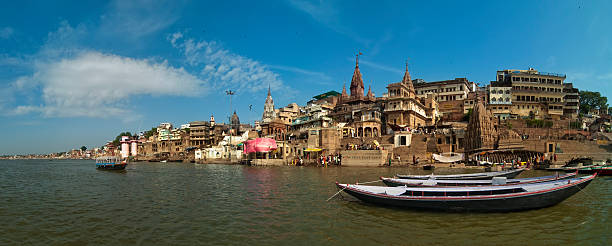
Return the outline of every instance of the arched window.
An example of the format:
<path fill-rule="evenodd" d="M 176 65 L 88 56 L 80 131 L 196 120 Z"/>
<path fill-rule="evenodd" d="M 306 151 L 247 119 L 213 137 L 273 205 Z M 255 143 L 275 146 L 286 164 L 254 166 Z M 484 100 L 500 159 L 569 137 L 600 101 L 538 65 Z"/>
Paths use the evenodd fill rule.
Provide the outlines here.
<path fill-rule="evenodd" d="M 495 102 L 496 102 L 496 98 L 492 98 L 492 101 Z"/>
<path fill-rule="evenodd" d="M 508 102 L 509 102 L 510 98 L 506 98 L 505 101 Z"/>

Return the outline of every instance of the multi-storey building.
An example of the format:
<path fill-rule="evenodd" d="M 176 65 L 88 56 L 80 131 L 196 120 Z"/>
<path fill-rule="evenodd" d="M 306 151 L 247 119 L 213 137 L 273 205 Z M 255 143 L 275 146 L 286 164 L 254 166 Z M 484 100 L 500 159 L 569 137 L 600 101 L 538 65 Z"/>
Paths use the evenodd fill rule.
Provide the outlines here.
<path fill-rule="evenodd" d="M 387 124 L 412 128 L 414 129 L 418 127 L 427 125 L 432 122 L 432 115 L 428 115 L 427 107 L 423 104 L 426 102 L 418 99 L 416 93 L 415 88 L 410 77 L 407 63 L 404 76 L 401 82 L 396 83 L 392 83 L 387 86 L 388 91 L 384 111 L 387 116 Z"/>
<path fill-rule="evenodd" d="M 433 82 L 428 83 L 423 81 L 419 83 L 414 84 L 417 98 L 426 98 L 433 95 L 433 99 L 438 103 L 439 112 L 444 120 L 453 121 L 462 120 L 464 113 L 464 108 L 463 110 L 464 101 L 468 96 L 469 93 L 475 91 L 476 83 L 468 81 L 466 78 L 455 78 L 454 80 L 450 80 Z"/>
<path fill-rule="evenodd" d="M 568 117 L 572 118 L 576 118 L 578 116 L 580 95 L 579 91 L 577 88 L 573 88 L 573 84 L 571 83 L 565 83 L 564 86 L 565 98 L 564 96 L 565 105 L 563 114 Z"/>
<path fill-rule="evenodd" d="M 189 131 L 190 141 L 190 146 L 199 147 L 209 146 L 212 144 L 211 131 L 211 122 L 203 121 L 195 121 L 189 123 L 190 125 Z"/>
<path fill-rule="evenodd" d="M 296 103 L 292 103 L 282 108 L 275 109 L 276 114 L 275 112 L 276 117 L 286 124 L 290 125 L 296 118 L 300 112 L 300 108 Z"/>
<path fill-rule="evenodd" d="M 420 98 L 426 98 L 428 94 L 433 94 L 436 101 L 441 102 L 458 100 L 462 100 L 467 98 L 468 93 L 474 91 L 475 83 L 469 81 L 465 78 L 456 78 L 453 80 L 440 81 L 432 82 L 425 82 L 421 80 L 420 83 L 415 83 L 414 88 L 416 92 L 416 96 Z"/>
<path fill-rule="evenodd" d="M 549 118 L 558 119 L 564 115 L 564 109 L 566 105 L 565 99 L 566 93 L 571 85 L 563 84 L 567 75 L 539 72 L 532 68 L 525 70 L 507 70 L 497 71 L 497 82 L 511 83 L 512 89 L 512 106 L 511 110 L 512 114 L 521 117 L 530 116 L 540 118 Z M 572 117 L 569 113 L 566 117 Z M 577 106 L 573 104 L 571 107 Z"/>
<path fill-rule="evenodd" d="M 489 110 L 493 113 L 493 116 L 502 120 L 508 119 L 510 117 L 512 110 L 512 84 L 509 82 L 500 81 L 502 82 L 492 81 L 490 85 L 487 87 L 488 97 L 488 106 Z"/>

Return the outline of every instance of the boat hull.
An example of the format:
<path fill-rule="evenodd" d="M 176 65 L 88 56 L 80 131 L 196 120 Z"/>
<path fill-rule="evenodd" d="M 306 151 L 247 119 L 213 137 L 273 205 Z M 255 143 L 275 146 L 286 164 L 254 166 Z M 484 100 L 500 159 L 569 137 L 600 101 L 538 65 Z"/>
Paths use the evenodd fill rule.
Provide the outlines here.
<path fill-rule="evenodd" d="M 571 174 L 567 174 L 560 176 L 547 176 L 535 178 L 517 179 L 507 179 L 506 184 L 497 185 L 499 186 L 521 184 L 526 184 L 544 182 L 562 179 L 570 178 L 576 176 L 576 172 Z M 493 185 L 493 180 L 437 180 L 435 186 L 482 186 Z M 413 182 L 409 182 L 409 179 L 397 179 L 385 178 L 381 177 L 382 182 L 387 186 L 392 187 L 402 186 L 417 187 L 431 187 L 431 185 L 424 185 L 425 180 L 410 180 Z M 421 181 L 420 183 L 413 181 Z"/>
<path fill-rule="evenodd" d="M 517 169 L 512 171 L 504 172 L 499 172 L 499 174 L 491 175 L 487 175 L 487 173 L 484 173 L 480 176 L 470 176 L 467 174 L 464 176 L 460 175 L 444 176 L 438 175 L 434 175 L 435 179 L 440 180 L 480 180 L 493 179 L 493 177 L 505 177 L 509 179 L 514 178 L 524 171 L 526 169 Z M 397 174 L 398 178 L 413 179 L 428 179 L 431 177 L 427 175 L 398 175 Z"/>
<path fill-rule="evenodd" d="M 409 208 L 414 209 L 451 211 L 460 212 L 474 211 L 475 212 L 507 212 L 527 210 L 549 207 L 558 204 L 586 187 L 593 179 L 591 178 L 574 185 L 569 185 L 565 187 L 544 192 L 539 192 L 532 194 L 528 194 L 513 196 L 502 196 L 490 198 L 477 198 L 461 199 L 414 197 L 401 198 L 392 196 L 362 192 L 350 188 L 345 188 L 338 184 L 338 187 L 343 188 L 344 192 L 351 195 L 364 202 L 380 205 Z"/>
<path fill-rule="evenodd" d="M 116 164 L 114 165 L 98 165 L 96 168 L 99 170 L 124 170 L 126 168 L 127 164 Z"/>

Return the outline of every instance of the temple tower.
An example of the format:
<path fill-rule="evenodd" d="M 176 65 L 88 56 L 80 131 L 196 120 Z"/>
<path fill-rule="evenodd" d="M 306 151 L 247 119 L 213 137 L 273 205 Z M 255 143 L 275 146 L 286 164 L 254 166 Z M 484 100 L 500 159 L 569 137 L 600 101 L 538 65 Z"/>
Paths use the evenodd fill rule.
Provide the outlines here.
<path fill-rule="evenodd" d="M 356 66 L 352 78 L 350 86 L 350 91 L 351 95 L 349 96 L 353 99 L 357 99 L 365 97 L 364 96 L 364 90 L 365 90 L 363 81 L 362 76 L 360 72 L 358 64 L 358 59 L 359 55 L 360 54 L 356 55 Z"/>
<path fill-rule="evenodd" d="M 270 85 L 269 87 L 267 97 L 264 106 L 264 110 L 262 118 L 262 123 L 267 123 L 271 122 L 276 118 L 276 114 L 274 108 L 274 104 L 271 94 Z"/>

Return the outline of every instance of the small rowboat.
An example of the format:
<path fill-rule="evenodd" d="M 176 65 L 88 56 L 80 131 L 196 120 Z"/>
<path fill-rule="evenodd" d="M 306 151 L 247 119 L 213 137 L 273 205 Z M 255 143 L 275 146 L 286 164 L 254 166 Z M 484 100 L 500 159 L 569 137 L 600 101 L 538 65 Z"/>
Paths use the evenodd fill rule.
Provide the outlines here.
<path fill-rule="evenodd" d="M 365 202 L 382 205 L 395 206 L 418 209 L 458 211 L 504 212 L 543 208 L 555 205 L 559 203 L 583 189 L 598 175 L 594 174 L 589 176 L 538 183 L 512 185 L 508 186 L 453 187 L 392 187 L 343 184 L 336 183 L 337 187 L 343 191 Z"/>
<path fill-rule="evenodd" d="M 526 169 L 521 168 L 519 169 L 514 169 L 505 171 L 491 172 L 476 173 L 466 174 L 438 175 L 430 174 L 432 175 L 395 175 L 401 179 L 428 179 L 433 178 L 437 180 L 482 180 L 491 179 L 494 177 L 499 177 L 514 178 Z"/>
<path fill-rule="evenodd" d="M 127 166 L 127 162 L 125 161 L 120 161 L 120 159 L 116 157 L 112 156 L 105 156 L 97 158 L 96 159 L 96 168 L 100 170 L 123 170 Z"/>
<path fill-rule="evenodd" d="M 536 177 L 517 179 L 505 179 L 505 177 L 496 177 L 491 180 L 439 180 L 407 179 L 390 178 L 380 177 L 380 178 L 386 185 L 391 187 L 400 186 L 407 186 L 418 187 L 423 186 L 427 187 L 434 186 L 474 186 L 497 185 L 506 185 L 523 184 L 544 182 L 575 177 L 577 173 L 575 172 L 562 175 L 555 175 Z"/>
<path fill-rule="evenodd" d="M 611 176 L 612 174 L 612 166 L 595 166 L 591 167 L 588 167 L 582 168 L 577 171 L 580 173 L 598 173 L 599 176 Z"/>

